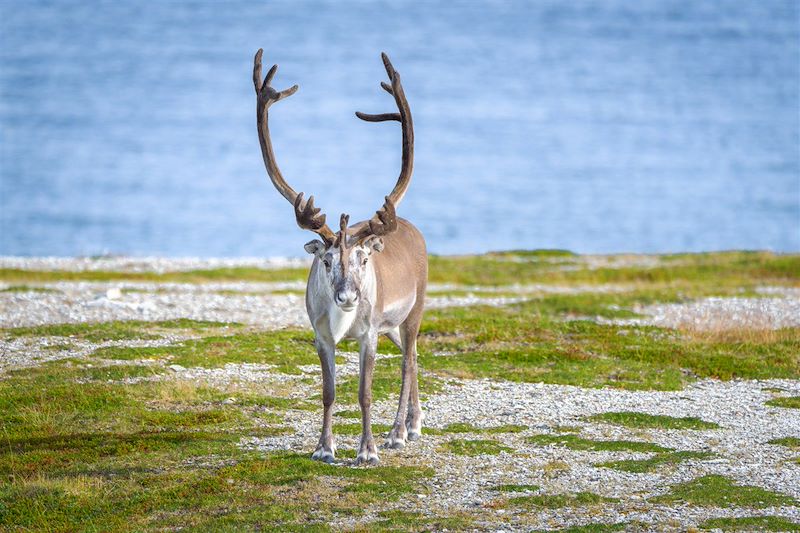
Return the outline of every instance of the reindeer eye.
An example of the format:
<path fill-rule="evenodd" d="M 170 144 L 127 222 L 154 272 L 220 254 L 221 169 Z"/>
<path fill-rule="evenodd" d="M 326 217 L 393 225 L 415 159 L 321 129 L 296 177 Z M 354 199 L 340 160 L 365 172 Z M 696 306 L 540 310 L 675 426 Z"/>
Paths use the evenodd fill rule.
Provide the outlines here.
<path fill-rule="evenodd" d="M 368 262 L 368 258 L 366 256 L 362 261 L 362 266 L 365 266 L 367 263 Z"/>
<path fill-rule="evenodd" d="M 329 269 L 331 265 L 330 266 L 330 261 L 327 259 L 323 259 L 323 263 L 327 270 L 328 269 Z"/>

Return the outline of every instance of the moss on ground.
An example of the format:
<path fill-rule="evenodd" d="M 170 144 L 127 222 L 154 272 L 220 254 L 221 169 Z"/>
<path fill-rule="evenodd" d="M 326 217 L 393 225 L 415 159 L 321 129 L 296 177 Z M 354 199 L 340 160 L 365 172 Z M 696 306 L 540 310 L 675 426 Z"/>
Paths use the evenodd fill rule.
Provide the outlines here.
<path fill-rule="evenodd" d="M 443 450 L 456 455 L 476 456 L 483 455 L 497 455 L 503 452 L 514 452 L 513 448 L 504 445 L 497 440 L 489 439 L 481 439 L 467 440 L 455 439 L 445 442 L 440 446 Z"/>
<path fill-rule="evenodd" d="M 688 482 L 672 486 L 670 492 L 664 495 L 651 499 L 653 503 L 671 504 L 682 503 L 706 507 L 720 507 L 724 508 L 732 506 L 759 508 L 788 505 L 798 505 L 798 501 L 786 495 L 749 485 L 738 485 L 733 481 L 721 475 L 707 475 Z"/>
<path fill-rule="evenodd" d="M 399 396 L 401 383 L 401 358 L 384 358 L 376 360 L 374 370 L 372 387 L 373 401 L 380 401 Z M 351 375 L 343 378 L 336 383 L 336 402 L 343 405 L 349 405 L 358 404 L 359 375 Z M 442 380 L 425 372 L 419 372 L 419 390 L 422 399 L 441 390 L 443 384 Z"/>
<path fill-rule="evenodd" d="M 605 497 L 589 492 L 580 492 L 573 494 L 561 494 L 557 495 L 545 494 L 520 496 L 507 499 L 507 505 L 513 507 L 530 509 L 543 508 L 556 509 L 570 507 L 577 507 L 593 505 L 597 505 L 605 503 L 615 503 L 619 501 L 618 499 Z"/>
<path fill-rule="evenodd" d="M 782 330 L 763 338 L 708 338 L 655 327 L 605 325 L 586 320 L 564 321 L 565 315 L 596 316 L 608 308 L 608 300 L 624 296 L 596 295 L 557 296 L 502 308 L 482 306 L 436 310 L 426 314 L 419 342 L 421 367 L 442 375 L 460 378 L 483 378 L 630 389 L 678 390 L 696 378 L 745 379 L 800 378 L 800 327 Z M 624 297 L 630 305 L 637 300 L 660 299 L 656 294 L 627 293 Z M 609 314 L 619 314 L 621 307 Z M 446 353 L 440 357 L 431 353 Z"/>
<path fill-rule="evenodd" d="M 151 340 L 160 338 L 162 333 L 183 330 L 200 333 L 215 329 L 227 329 L 241 327 L 238 324 L 184 319 L 169 320 L 153 322 L 139 321 L 119 321 L 65 324 L 51 324 L 39 326 L 0 329 L 0 336 L 11 337 L 69 337 L 94 342 L 99 342 L 123 340 Z"/>
<path fill-rule="evenodd" d="M 352 436 L 361 435 L 362 429 L 361 423 L 348 423 L 344 424 L 340 423 L 333 423 L 333 429 L 334 433 L 340 435 L 350 435 Z M 387 434 L 391 430 L 391 426 L 387 424 L 375 423 L 371 423 L 373 434 L 377 437 Z"/>
<path fill-rule="evenodd" d="M 394 500 L 405 494 L 425 491 L 420 482 L 432 474 L 430 469 L 413 467 L 341 468 L 312 461 L 305 455 L 282 453 L 256 454 L 240 449 L 241 435 L 278 435 L 289 429 L 264 424 L 258 396 L 244 396 L 232 405 L 220 401 L 226 394 L 188 382 L 121 384 L 92 381 L 76 386 L 74 381 L 83 369 L 56 364 L 13 372 L 0 382 L 0 427 L 4 436 L 0 454 L 0 529 L 13 528 L 40 530 L 125 530 L 168 529 L 211 530 L 275 528 L 314 529 L 338 516 L 359 516 L 373 504 Z"/>
<path fill-rule="evenodd" d="M 669 453 L 660 453 L 648 459 L 610 461 L 597 464 L 595 466 L 603 467 L 633 473 L 644 473 L 653 471 L 660 467 L 667 465 L 676 465 L 686 461 L 707 459 L 715 455 L 709 452 L 685 451 L 678 451 Z"/>
<path fill-rule="evenodd" d="M 708 285 L 711 281 L 719 288 L 788 283 L 796 283 L 800 278 L 800 255 L 788 255 L 765 252 L 722 252 L 653 256 L 657 266 L 592 267 L 579 256 L 559 252 L 555 254 L 536 251 L 508 251 L 476 256 L 461 256 L 455 257 L 429 256 L 429 282 L 436 283 L 494 286 L 539 283 L 569 284 L 634 283 L 682 284 L 687 286 Z M 196 283 L 227 281 L 305 281 L 308 268 L 263 269 L 251 267 L 234 267 L 163 273 L 140 272 L 84 271 L 79 272 L 26 270 L 6 268 L 0 269 L 0 280 L 16 284 L 62 281 L 133 281 Z"/>
<path fill-rule="evenodd" d="M 48 293 L 56 293 L 61 292 L 56 289 L 46 287 L 25 285 L 12 285 L 0 290 L 0 293 L 23 293 L 27 292 Z"/>
<path fill-rule="evenodd" d="M 790 437 L 792 436 L 774 439 L 773 439 L 768 442 L 770 444 L 784 446 L 794 450 L 800 450 L 800 437 Z"/>
<path fill-rule="evenodd" d="M 491 434 L 514 433 L 519 433 L 526 430 L 526 426 L 510 424 L 480 428 L 468 423 L 452 423 L 442 428 L 437 428 L 427 427 L 424 429 L 425 433 L 434 435 L 457 434 Z"/>
<path fill-rule="evenodd" d="M 682 430 L 700 430 L 717 429 L 720 427 L 716 423 L 704 421 L 696 417 L 675 417 L 664 415 L 653 415 L 639 412 L 624 411 L 620 412 L 610 412 L 602 413 L 588 417 L 588 419 L 597 422 L 602 422 L 632 428 L 675 429 Z"/>
<path fill-rule="evenodd" d="M 396 510 L 378 512 L 379 520 L 354 528 L 353 532 L 392 531 L 417 532 L 444 531 L 461 531 L 473 529 L 474 519 L 465 513 L 457 513 L 441 516 L 417 512 Z"/>
<path fill-rule="evenodd" d="M 313 344 L 313 333 L 309 331 L 295 330 L 281 330 L 277 331 L 257 331 L 225 336 L 210 336 L 186 341 L 180 344 L 161 347 L 109 347 L 100 349 L 94 352 L 95 356 L 110 359 L 134 360 L 139 359 L 168 359 L 171 363 L 187 367 L 219 368 L 228 363 L 255 363 L 276 365 L 276 371 L 293 374 L 302 373 L 297 365 L 308 365 L 319 364 L 319 359 Z"/>
<path fill-rule="evenodd" d="M 554 530 L 544 530 L 536 531 L 536 533 L 541 533 L 544 531 L 548 531 L 552 533 L 603 533 L 608 532 L 621 531 L 633 526 L 634 526 L 639 530 L 643 529 L 644 524 L 616 523 L 611 524 L 601 523 L 592 523 L 583 525 Z"/>
<path fill-rule="evenodd" d="M 0 268 L 0 280 L 7 282 L 41 283 L 59 281 L 93 281 L 97 282 L 128 281 L 163 283 L 201 283 L 231 281 L 273 282 L 286 281 L 305 281 L 308 274 L 308 268 L 263 269 L 252 267 L 233 267 L 229 268 L 205 269 L 177 272 L 129 272 L 107 271 L 59 271 L 29 270 L 9 268 Z"/>
<path fill-rule="evenodd" d="M 493 487 L 493 490 L 500 492 L 533 492 L 537 491 L 541 488 L 537 485 L 523 484 L 501 484 Z"/>
<path fill-rule="evenodd" d="M 782 397 L 774 398 L 766 402 L 766 405 L 774 407 L 789 408 L 800 408 L 800 396 L 795 396 L 793 397 Z"/>
<path fill-rule="evenodd" d="M 652 443 L 640 441 L 616 440 L 594 440 L 582 438 L 576 435 L 568 434 L 555 435 L 549 434 L 533 435 L 527 438 L 527 442 L 541 446 L 550 445 L 560 445 L 573 450 L 590 451 L 613 451 L 636 452 L 667 452 L 672 450 Z"/>
<path fill-rule="evenodd" d="M 796 531 L 800 530 L 800 523 L 795 522 L 783 517 L 767 515 L 769 516 L 759 516 L 732 518 L 716 518 L 707 520 L 698 525 L 702 529 L 720 529 L 724 531 Z"/>

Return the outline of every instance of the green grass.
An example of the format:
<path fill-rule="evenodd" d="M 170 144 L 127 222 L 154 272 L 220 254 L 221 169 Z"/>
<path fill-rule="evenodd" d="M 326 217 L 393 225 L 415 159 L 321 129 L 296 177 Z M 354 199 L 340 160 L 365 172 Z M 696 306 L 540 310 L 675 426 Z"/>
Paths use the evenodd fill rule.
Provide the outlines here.
<path fill-rule="evenodd" d="M 161 337 L 160 332 L 176 330 L 187 330 L 195 332 L 200 332 L 218 328 L 238 328 L 239 324 L 185 319 L 176 319 L 164 321 L 153 322 L 139 321 L 118 321 L 91 323 L 57 324 L 30 327 L 10 328 L 0 329 L 0 336 L 15 337 L 46 337 L 50 336 L 69 337 L 94 342 L 141 339 L 148 340 L 156 339 Z"/>
<path fill-rule="evenodd" d="M 522 496 L 510 498 L 507 502 L 509 506 L 531 509 L 540 508 L 556 509 L 570 507 L 577 507 L 595 505 L 606 503 L 614 503 L 618 501 L 617 499 L 604 497 L 590 492 L 579 492 L 575 494 L 569 494 L 551 495 L 547 494 Z"/>
<path fill-rule="evenodd" d="M 352 531 L 359 532 L 388 531 L 421 532 L 442 531 L 464 531 L 472 528 L 474 520 L 465 514 L 454 514 L 439 516 L 417 512 L 396 510 L 378 512 L 379 520 L 357 527 Z"/>
<path fill-rule="evenodd" d="M 689 460 L 707 459 L 715 455 L 708 452 L 684 451 L 667 453 L 660 453 L 648 459 L 634 460 L 624 460 L 604 462 L 594 465 L 596 466 L 634 473 L 644 473 L 653 471 L 660 467 L 667 465 L 676 465 Z"/>
<path fill-rule="evenodd" d="M 544 531 L 548 531 L 552 533 L 600 533 L 618 531 L 624 530 L 632 524 L 624 523 L 615 523 L 611 524 L 601 523 L 592 523 L 583 525 L 554 530 L 541 530 Z M 639 530 L 645 529 L 638 524 L 635 524 Z"/>
<path fill-rule="evenodd" d="M 99 282 L 122 281 L 137 281 L 163 283 L 200 283 L 230 281 L 274 282 L 285 281 L 305 281 L 309 270 L 305 268 L 264 269 L 250 267 L 233 267 L 231 268 L 205 269 L 180 272 L 127 272 L 105 271 L 47 271 L 0 268 L 0 280 L 7 282 L 34 282 L 39 283 L 57 281 L 94 281 Z"/>
<path fill-rule="evenodd" d="M 307 454 L 246 452 L 239 447 L 240 437 L 281 435 L 290 429 L 264 424 L 262 403 L 284 406 L 292 399 L 275 399 L 274 403 L 256 394 L 239 394 L 233 406 L 221 402 L 229 393 L 187 382 L 144 383 L 129 385 L 92 381 L 76 386 L 74 380 L 87 370 L 57 363 L 10 373 L 0 383 L 0 479 L 0 529 L 57 530 L 61 531 L 174 529 L 213 530 L 275 528 L 315 528 L 337 516 L 359 516 L 372 506 L 426 490 L 420 483 L 433 473 L 428 468 L 390 466 L 365 469 L 340 468 L 311 461 Z"/>
<path fill-rule="evenodd" d="M 376 360 L 374 370 L 372 387 L 373 401 L 380 401 L 399 396 L 401 383 L 401 358 L 386 358 Z M 349 405 L 358 404 L 359 375 L 346 376 L 337 382 L 336 391 L 336 403 L 343 405 Z M 429 395 L 440 391 L 443 384 L 442 380 L 421 371 L 419 375 L 419 388 L 420 394 L 423 399 Z"/>
<path fill-rule="evenodd" d="M 764 508 L 773 506 L 798 505 L 798 501 L 788 496 L 754 486 L 740 485 L 721 475 L 707 475 L 688 482 L 672 486 L 670 492 L 664 495 L 651 499 L 652 503 L 675 504 L 684 503 L 706 507 L 721 507 L 725 508 L 733 506 L 756 508 Z"/>
<path fill-rule="evenodd" d="M 800 437 L 790 437 L 792 436 L 774 439 L 773 439 L 768 442 L 770 444 L 784 446 L 796 450 L 800 450 Z"/>
<path fill-rule="evenodd" d="M 587 419 L 597 422 L 602 422 L 632 428 L 674 429 L 683 430 L 697 430 L 718 429 L 719 427 L 716 423 L 704 421 L 696 417 L 675 417 L 664 415 L 654 415 L 638 412 L 622 411 L 624 412 L 610 412 L 602 413 L 588 417 Z"/>
<path fill-rule="evenodd" d="M 757 280 L 760 284 L 797 282 L 800 277 L 800 256 L 775 254 L 768 252 L 740 252 L 736 251 L 666 256 L 659 256 L 660 264 L 655 267 L 632 266 L 619 268 L 607 267 L 591 269 L 583 266 L 579 256 L 558 255 L 559 262 L 568 264 L 576 268 L 565 269 L 557 263 L 553 264 L 553 256 L 538 256 L 523 252 L 511 252 L 481 256 L 446 257 L 436 256 L 429 257 L 430 281 L 434 283 L 457 283 L 467 285 L 487 285 L 491 286 L 533 283 L 618 283 L 707 284 L 711 279 L 719 287 L 742 286 L 751 284 Z M 510 261 L 515 258 L 525 260 Z"/>
<path fill-rule="evenodd" d="M 476 456 L 483 455 L 497 455 L 503 452 L 514 452 L 513 448 L 508 447 L 493 439 L 486 439 L 464 440 L 456 439 L 445 442 L 440 446 L 443 450 L 456 455 Z"/>
<path fill-rule="evenodd" d="M 334 433 L 340 435 L 350 435 L 352 436 L 361 435 L 362 429 L 361 423 L 349 423 L 345 424 L 339 423 L 333 423 L 333 429 Z M 391 426 L 387 424 L 375 423 L 373 422 L 371 425 L 373 433 L 376 437 L 387 434 L 391 430 Z"/>
<path fill-rule="evenodd" d="M 724 531 L 796 531 L 800 530 L 800 524 L 779 516 L 751 516 L 753 517 L 730 518 L 718 518 L 706 520 L 698 526 L 702 529 L 720 529 Z"/>
<path fill-rule="evenodd" d="M 576 435 L 568 434 L 555 435 L 546 434 L 532 436 L 527 438 L 527 442 L 537 445 L 543 446 L 550 445 L 560 445 L 573 450 L 588 451 L 612 451 L 635 452 L 665 452 L 672 450 L 652 443 L 640 441 L 616 440 L 594 440 L 582 438 Z"/>
<path fill-rule="evenodd" d="M 800 408 L 800 396 L 795 396 L 793 397 L 782 397 L 774 398 L 766 402 L 766 405 L 775 407 L 788 408 Z"/>
<path fill-rule="evenodd" d="M 457 434 L 492 434 L 515 433 L 519 433 L 526 430 L 526 426 L 510 424 L 480 428 L 468 423 L 452 423 L 442 428 L 425 428 L 425 433 L 434 435 Z"/>
<path fill-rule="evenodd" d="M 12 285 L 3 289 L 0 289 L 0 293 L 34 292 L 41 293 L 57 293 L 61 291 L 47 287 L 43 287 L 24 285 Z"/>
<path fill-rule="evenodd" d="M 636 302 L 663 299 L 659 294 L 642 291 L 619 295 L 579 295 L 550 297 L 501 308 L 482 306 L 442 309 L 426 313 L 419 342 L 421 368 L 444 376 L 468 379 L 481 378 L 641 390 L 678 390 L 697 378 L 735 379 L 800 378 L 800 328 L 781 330 L 765 338 L 706 338 L 660 328 L 604 325 L 585 320 L 563 321 L 564 316 L 619 315 Z M 446 353 L 446 356 L 432 356 L 431 353 Z"/>
<path fill-rule="evenodd" d="M 139 359 L 169 359 L 170 363 L 188 367 L 218 368 L 228 363 L 255 363 L 276 365 L 276 370 L 283 373 L 300 374 L 299 365 L 310 365 L 319 364 L 319 359 L 313 344 L 313 335 L 312 331 L 294 330 L 280 330 L 276 331 L 259 331 L 221 336 L 211 336 L 186 341 L 180 344 L 162 347 L 109 347 L 100 349 L 94 352 L 95 356 L 108 359 L 134 360 Z"/>
<path fill-rule="evenodd" d="M 500 492 L 533 492 L 537 491 L 541 488 L 537 485 L 521 484 L 501 484 L 493 487 L 493 490 Z"/>
<path fill-rule="evenodd" d="M 446 283 L 493 286 L 538 283 L 566 284 L 571 283 L 646 283 L 696 285 L 707 285 L 711 280 L 718 287 L 746 286 L 787 283 L 797 283 L 800 278 L 800 256 L 775 254 L 768 252 L 722 252 L 657 256 L 660 263 L 655 267 L 621 267 L 588 268 L 579 256 L 560 250 L 498 252 L 480 256 L 461 256 L 455 257 L 429 256 L 429 281 L 433 283 Z M 162 273 L 140 272 L 84 271 L 80 272 L 23 270 L 6 268 L 0 269 L 0 280 L 16 284 L 62 281 L 135 281 L 196 283 L 227 281 L 256 281 L 260 282 L 303 281 L 307 278 L 307 268 L 263 269 L 248 267 L 237 267 Z"/>

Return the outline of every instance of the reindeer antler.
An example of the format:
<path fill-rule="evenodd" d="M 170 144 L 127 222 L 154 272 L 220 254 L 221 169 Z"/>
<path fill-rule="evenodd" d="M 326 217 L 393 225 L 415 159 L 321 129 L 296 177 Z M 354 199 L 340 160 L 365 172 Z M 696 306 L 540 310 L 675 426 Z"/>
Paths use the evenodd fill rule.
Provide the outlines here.
<path fill-rule="evenodd" d="M 335 236 L 326 223 L 326 216 L 320 213 L 320 208 L 314 207 L 314 199 L 311 195 L 307 202 L 303 203 L 303 193 L 297 193 L 285 180 L 275 160 L 268 124 L 268 110 L 271 105 L 293 94 L 298 90 L 299 86 L 295 85 L 282 91 L 276 91 L 270 84 L 277 70 L 277 65 L 273 65 L 262 82 L 261 78 L 263 49 L 259 49 L 255 55 L 253 73 L 254 86 L 257 97 L 257 122 L 259 137 L 264 163 L 268 174 L 275 188 L 293 205 L 298 226 L 316 232 L 329 246 L 335 240 Z"/>
<path fill-rule="evenodd" d="M 358 229 L 353 236 L 354 241 L 359 241 L 373 235 L 378 236 L 390 233 L 397 228 L 397 223 L 395 210 L 404 196 L 409 185 L 413 171 L 413 154 L 414 146 L 413 123 L 409 105 L 404 93 L 399 74 L 394 68 L 386 54 L 382 52 L 381 56 L 391 85 L 384 82 L 380 84 L 383 89 L 394 97 L 399 113 L 369 114 L 356 112 L 357 117 L 368 122 L 397 121 L 401 122 L 402 136 L 402 161 L 401 170 L 396 185 L 386 198 L 383 207 L 365 224 Z"/>

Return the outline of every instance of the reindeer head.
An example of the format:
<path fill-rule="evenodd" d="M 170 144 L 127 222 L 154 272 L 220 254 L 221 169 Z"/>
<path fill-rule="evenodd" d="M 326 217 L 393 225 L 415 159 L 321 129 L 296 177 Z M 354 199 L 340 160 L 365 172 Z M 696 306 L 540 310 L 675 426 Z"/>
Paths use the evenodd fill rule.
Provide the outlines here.
<path fill-rule="evenodd" d="M 353 310 L 360 299 L 361 285 L 368 271 L 371 254 L 380 252 L 384 245 L 382 237 L 396 230 L 397 224 L 395 209 L 402 199 L 410 182 L 413 169 L 413 125 L 409 106 L 402 87 L 399 73 L 395 70 L 385 53 L 381 55 L 391 85 L 381 81 L 381 87 L 394 97 L 399 113 L 374 114 L 356 113 L 357 117 L 368 122 L 397 121 L 401 123 L 403 140 L 401 172 L 394 188 L 386 198 L 383 207 L 369 220 L 348 228 L 349 216 L 344 214 L 340 218 L 340 231 L 334 234 L 326 223 L 326 217 L 314 204 L 313 196 L 304 202 L 302 193 L 295 192 L 284 179 L 275 161 L 268 125 L 268 109 L 274 103 L 297 92 L 297 85 L 280 92 L 271 87 L 270 83 L 276 72 L 277 64 L 271 68 L 262 83 L 261 76 L 261 60 L 263 51 L 259 50 L 255 56 L 253 78 L 257 99 L 257 123 L 263 158 L 267 171 L 274 186 L 293 205 L 297 223 L 301 228 L 313 231 L 319 235 L 321 240 L 315 239 L 305 245 L 305 251 L 314 255 L 317 268 L 322 268 L 333 292 L 334 300 L 339 307 L 347 311 Z"/>
<path fill-rule="evenodd" d="M 316 257 L 317 267 L 330 285 L 334 302 L 345 311 L 353 311 L 361 298 L 362 281 L 367 277 L 370 266 L 370 256 L 383 250 L 384 245 L 382 237 L 373 234 L 359 240 L 356 235 L 348 236 L 348 215 L 342 214 L 340 221 L 340 230 L 336 235 L 334 243 L 328 247 L 324 242 L 315 239 L 305 245 L 305 250 Z"/>

